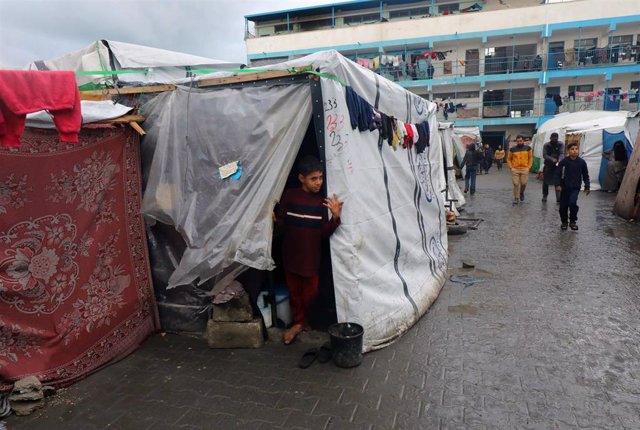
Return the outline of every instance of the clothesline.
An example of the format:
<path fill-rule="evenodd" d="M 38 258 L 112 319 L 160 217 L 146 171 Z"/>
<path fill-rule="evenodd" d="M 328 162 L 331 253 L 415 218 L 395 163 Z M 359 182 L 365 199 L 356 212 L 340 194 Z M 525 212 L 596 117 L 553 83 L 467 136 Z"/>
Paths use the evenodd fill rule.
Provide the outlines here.
<path fill-rule="evenodd" d="M 422 153 L 430 144 L 430 133 L 429 124 L 426 120 L 420 123 L 414 124 L 406 123 L 392 116 L 384 113 L 375 108 L 368 102 L 355 92 L 352 87 L 348 86 L 346 88 L 345 100 L 349 111 L 351 128 L 355 130 L 357 128 L 360 132 L 379 130 L 381 138 L 387 141 L 388 145 L 392 147 L 394 151 L 400 146 L 405 149 L 411 150 L 415 145 L 417 154 Z"/>

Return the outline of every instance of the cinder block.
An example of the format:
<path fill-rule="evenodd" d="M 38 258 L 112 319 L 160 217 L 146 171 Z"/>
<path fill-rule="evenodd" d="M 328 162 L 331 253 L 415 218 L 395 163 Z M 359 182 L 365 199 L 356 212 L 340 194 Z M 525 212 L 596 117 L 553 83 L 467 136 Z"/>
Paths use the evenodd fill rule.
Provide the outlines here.
<path fill-rule="evenodd" d="M 244 293 L 222 304 L 212 304 L 212 320 L 219 322 L 249 322 L 253 320 L 253 313 L 248 294 Z"/>
<path fill-rule="evenodd" d="M 214 348 L 261 348 L 264 344 L 263 327 L 261 319 L 257 318 L 249 322 L 223 322 L 209 320 L 207 326 L 207 339 L 209 347 Z"/>

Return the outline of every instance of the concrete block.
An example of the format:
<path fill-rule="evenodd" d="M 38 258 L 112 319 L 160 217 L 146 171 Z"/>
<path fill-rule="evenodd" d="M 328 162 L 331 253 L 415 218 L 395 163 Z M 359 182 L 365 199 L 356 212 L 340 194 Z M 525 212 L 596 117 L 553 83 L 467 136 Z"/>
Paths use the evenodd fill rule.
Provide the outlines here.
<path fill-rule="evenodd" d="M 259 317 L 249 322 L 230 322 L 209 320 L 207 326 L 207 339 L 209 347 L 214 348 L 259 348 L 264 345 L 263 326 L 262 321 Z"/>
<path fill-rule="evenodd" d="M 218 322 L 249 322 L 253 320 L 253 313 L 248 294 L 244 293 L 237 296 L 225 303 L 217 304 L 212 304 L 212 320 Z"/>

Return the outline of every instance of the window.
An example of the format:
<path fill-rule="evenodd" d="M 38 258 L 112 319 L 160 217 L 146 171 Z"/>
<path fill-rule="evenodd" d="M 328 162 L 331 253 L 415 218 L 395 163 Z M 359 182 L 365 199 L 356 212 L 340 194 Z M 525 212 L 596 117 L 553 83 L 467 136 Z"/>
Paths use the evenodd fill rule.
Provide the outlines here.
<path fill-rule="evenodd" d="M 276 33 L 287 32 L 289 31 L 289 27 L 288 24 L 279 24 L 274 26 L 274 30 Z"/>
<path fill-rule="evenodd" d="M 634 103 L 639 103 L 640 99 L 639 90 L 640 92 L 640 81 L 632 81 L 630 85 L 630 90 L 635 90 L 635 94 L 631 95 L 630 93 L 629 102 Z"/>
<path fill-rule="evenodd" d="M 619 35 L 617 36 L 612 36 L 610 39 L 610 45 L 613 46 L 621 46 L 632 45 L 633 43 L 633 35 Z"/>
<path fill-rule="evenodd" d="M 438 5 L 439 12 L 440 14 L 445 15 L 451 14 L 459 11 L 459 4 L 457 3 L 454 3 L 450 4 Z"/>
<path fill-rule="evenodd" d="M 489 48 L 485 48 L 485 56 L 491 56 L 495 55 L 495 48 L 493 47 Z"/>
<path fill-rule="evenodd" d="M 423 8 L 416 8 L 400 10 L 390 11 L 390 19 L 418 17 L 429 16 L 429 10 L 428 6 Z"/>
<path fill-rule="evenodd" d="M 331 27 L 332 23 L 332 18 L 327 18 L 329 19 L 325 19 L 310 21 L 300 22 L 300 31 L 309 31 L 316 30 L 322 28 Z"/>
<path fill-rule="evenodd" d="M 571 85 L 567 88 L 569 93 L 582 92 L 589 92 L 593 91 L 594 86 L 591 84 L 585 84 L 581 85 Z"/>
<path fill-rule="evenodd" d="M 554 86 L 556 87 L 547 87 L 546 90 L 546 95 L 560 95 L 560 87 L 558 86 Z"/>
<path fill-rule="evenodd" d="M 459 92 L 453 92 L 433 93 L 433 99 L 475 99 L 479 98 L 479 91 L 463 91 Z"/>
<path fill-rule="evenodd" d="M 380 13 L 371 13 L 369 14 L 358 15 L 352 16 L 348 16 L 344 17 L 344 24 L 348 25 L 365 23 L 370 22 L 375 22 L 380 21 Z"/>
<path fill-rule="evenodd" d="M 578 39 L 574 40 L 574 49 L 579 50 L 592 49 L 597 47 L 597 38 L 590 38 L 586 39 Z"/>

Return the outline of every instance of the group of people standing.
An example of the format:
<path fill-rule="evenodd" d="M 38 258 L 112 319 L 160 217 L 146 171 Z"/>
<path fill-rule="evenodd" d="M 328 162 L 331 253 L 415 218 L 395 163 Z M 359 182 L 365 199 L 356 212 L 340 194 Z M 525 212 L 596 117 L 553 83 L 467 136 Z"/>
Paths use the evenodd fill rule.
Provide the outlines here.
<path fill-rule="evenodd" d="M 558 138 L 558 133 L 551 133 L 549 141 L 544 144 L 543 149 L 544 168 L 543 173 L 542 202 L 547 203 L 550 186 L 554 188 L 556 201 L 559 205 L 559 212 L 562 230 L 578 230 L 577 215 L 579 208 L 577 204 L 578 197 L 583 184 L 586 196 L 590 193 L 590 179 L 586 161 L 580 157 L 578 143 L 570 143 L 565 146 Z M 466 167 L 464 192 L 474 194 L 476 190 L 476 175 L 483 171 L 487 174 L 494 160 L 501 171 L 503 161 L 506 157 L 507 166 L 511 171 L 513 187 L 513 206 L 524 202 L 529 173 L 533 164 L 533 150 L 525 141 L 523 135 L 517 135 L 514 146 L 509 149 L 507 157 L 501 145 L 494 153 L 487 144 L 481 151 L 474 144 L 469 146 L 460 167 Z M 603 189 L 609 191 L 617 191 L 622 181 L 627 162 L 627 152 L 623 141 L 617 141 L 609 151 L 604 151 L 603 155 L 608 161 Z"/>
<path fill-rule="evenodd" d="M 478 149 L 474 143 L 467 146 L 467 150 L 460 166 L 462 170 L 466 165 L 464 194 L 470 192 L 471 195 L 475 194 L 476 188 L 476 176 L 483 173 L 487 175 L 495 160 L 498 171 L 500 171 L 505 157 L 505 152 L 500 145 L 495 152 L 487 143 L 482 149 Z"/>

